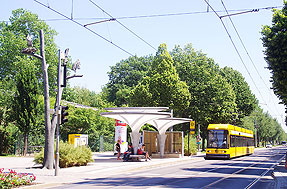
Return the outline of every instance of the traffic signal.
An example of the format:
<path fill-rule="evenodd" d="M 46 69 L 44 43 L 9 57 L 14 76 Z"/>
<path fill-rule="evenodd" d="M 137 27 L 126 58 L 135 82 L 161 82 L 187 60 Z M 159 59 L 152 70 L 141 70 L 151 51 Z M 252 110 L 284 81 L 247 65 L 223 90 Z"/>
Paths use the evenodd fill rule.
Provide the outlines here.
<path fill-rule="evenodd" d="M 68 122 L 68 119 L 65 117 L 69 115 L 69 113 L 65 111 L 69 109 L 69 107 L 67 106 L 61 106 L 61 124 L 65 124 L 63 123 Z"/>
<path fill-rule="evenodd" d="M 67 65 L 65 64 L 61 65 L 63 66 L 63 85 L 62 83 L 61 87 L 66 87 L 67 79 Z"/>

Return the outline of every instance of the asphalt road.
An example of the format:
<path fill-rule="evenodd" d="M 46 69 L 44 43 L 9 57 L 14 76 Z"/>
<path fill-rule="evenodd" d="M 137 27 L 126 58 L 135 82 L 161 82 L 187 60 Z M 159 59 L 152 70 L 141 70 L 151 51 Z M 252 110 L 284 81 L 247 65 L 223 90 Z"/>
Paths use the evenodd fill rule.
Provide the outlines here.
<path fill-rule="evenodd" d="M 53 188 L 136 188 L 230 188 L 234 189 L 251 188 L 259 189 L 266 188 L 273 188 L 274 184 L 271 175 L 272 168 L 279 163 L 280 163 L 286 152 L 287 147 L 275 147 L 273 148 L 263 149 L 256 151 L 253 155 L 240 157 L 229 160 L 204 160 L 203 158 L 199 158 L 195 161 L 193 160 L 167 164 L 161 166 L 147 167 L 132 170 L 130 169 L 125 172 L 106 174 L 101 177 L 100 175 L 93 179 L 88 179 L 82 182 L 77 182 Z"/>

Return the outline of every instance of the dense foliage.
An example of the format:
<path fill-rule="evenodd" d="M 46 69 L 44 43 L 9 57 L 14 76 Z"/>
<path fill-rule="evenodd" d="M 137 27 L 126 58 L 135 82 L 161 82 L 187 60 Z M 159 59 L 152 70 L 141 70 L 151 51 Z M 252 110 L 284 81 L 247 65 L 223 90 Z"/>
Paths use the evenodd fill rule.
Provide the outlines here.
<path fill-rule="evenodd" d="M 0 88 L 1 92 L 0 99 L 0 144 L 1 142 L 0 149 L 0 156 L 4 153 L 11 153 L 13 148 L 13 145 L 15 141 L 15 134 L 17 131 L 17 129 L 13 123 L 13 119 L 11 117 L 12 113 L 12 104 L 13 96 L 15 92 L 15 87 L 11 81 L 7 81 L 5 78 L 4 80 L 0 80 Z"/>
<path fill-rule="evenodd" d="M 268 69 L 271 70 L 272 75 L 271 80 L 273 87 L 274 92 L 285 106 L 287 114 L 287 76 L 286 78 L 287 72 L 287 15 L 287 2 L 284 0 L 284 7 L 280 10 L 274 10 L 272 22 L 272 26 L 264 26 L 262 30 L 263 39 L 262 37 L 263 45 L 265 48 L 265 58 L 268 64 Z M 287 116 L 286 121 L 287 123 Z"/>
<path fill-rule="evenodd" d="M 259 145 L 259 142 L 264 145 L 267 143 L 279 143 L 282 141 L 286 141 L 286 135 L 281 126 L 276 119 L 272 118 L 268 113 L 263 112 L 263 110 L 259 107 L 258 107 L 248 116 L 244 117 L 243 121 L 240 126 L 248 129 L 253 130 L 254 134 L 256 132 L 255 125 L 257 126 L 258 143 Z"/>
<path fill-rule="evenodd" d="M 169 53 L 171 57 L 174 66 L 169 68 L 165 67 L 164 69 L 168 69 L 171 76 L 174 73 L 178 74 L 180 81 L 185 82 L 189 90 L 191 96 L 190 101 L 190 105 L 183 111 L 178 110 L 174 113 L 181 117 L 189 117 L 195 120 L 201 126 L 201 135 L 204 139 L 206 134 L 206 129 L 209 123 L 229 123 L 245 127 L 246 119 L 258 106 L 258 102 L 241 73 L 228 67 L 221 68 L 210 58 L 200 51 L 196 51 L 190 43 L 183 48 L 177 46 Z M 118 96 L 117 102 L 125 101 L 121 106 L 127 103 L 125 98 L 130 97 L 128 106 L 154 106 L 157 100 L 152 98 L 151 89 L 156 91 L 155 93 L 160 97 L 161 92 L 157 91 L 159 89 L 168 88 L 167 85 L 172 85 L 171 81 L 167 82 L 161 79 L 168 77 L 166 75 L 159 80 L 158 73 L 164 76 L 168 71 L 163 73 L 159 70 L 153 72 L 154 68 L 153 65 L 157 65 L 161 68 L 160 64 L 153 64 L 157 59 L 158 53 L 153 57 L 149 56 L 148 58 L 142 57 L 137 57 L 137 68 L 144 68 L 136 70 L 142 74 L 142 80 L 132 80 L 138 83 L 134 89 L 127 89 L 125 84 L 121 82 L 130 83 L 131 78 L 122 73 L 123 71 L 116 68 L 124 68 L 131 71 L 133 67 L 126 63 L 131 59 L 123 60 L 111 69 L 114 76 L 121 76 L 120 80 L 115 77 L 110 77 L 109 88 L 116 87 L 126 89 L 126 96 Z M 286 136 L 276 120 L 275 122 L 269 122 L 278 131 L 276 136 Z M 160 86 L 156 86 L 150 87 L 150 81 L 153 76 L 156 82 L 160 83 Z M 166 98 L 162 104 L 171 107 Z M 254 124 L 247 126 L 254 131 Z M 108 100 L 112 98 L 104 90 Z M 258 132 L 265 132 L 265 130 L 258 130 Z M 145 68 L 150 65 L 151 65 L 149 70 Z M 164 96 L 169 97 L 166 91 Z M 264 137 L 260 140 L 268 140 Z"/>
<path fill-rule="evenodd" d="M 196 154 L 198 149 L 196 148 L 198 147 L 196 141 L 196 137 L 195 137 L 192 135 L 189 136 L 189 142 L 188 139 L 188 135 L 185 135 L 184 142 L 184 155 L 187 156 L 194 155 Z"/>
<path fill-rule="evenodd" d="M 56 45 L 54 42 L 54 37 L 56 34 L 55 30 L 52 30 L 45 22 L 40 20 L 37 15 L 23 9 L 17 9 L 12 12 L 12 15 L 9 20 L 11 22 L 0 22 L 0 61 L 1 65 L 0 70 L 0 79 L 8 78 L 9 79 L 14 79 L 19 69 L 19 64 L 24 64 L 28 61 L 22 61 L 28 59 L 31 64 L 35 65 L 35 70 L 38 81 L 43 87 L 42 78 L 42 68 L 41 61 L 36 58 L 32 57 L 28 57 L 25 54 L 21 53 L 22 49 L 27 47 L 27 43 L 26 39 L 28 34 L 32 36 L 33 46 L 37 49 L 36 53 L 40 55 L 40 42 L 39 33 L 40 29 L 44 29 L 45 37 L 46 61 L 49 66 L 48 70 L 49 76 L 49 84 L 52 88 L 57 81 L 57 62 L 58 62 Z M 52 89 L 50 94 L 56 94 Z M 43 93 L 43 90 L 40 91 Z"/>
<path fill-rule="evenodd" d="M 258 102 L 257 101 L 254 94 L 253 95 L 248 84 L 245 80 L 241 73 L 229 67 L 224 67 L 221 71 L 222 76 L 226 79 L 227 79 L 228 83 L 231 84 L 232 88 L 236 95 L 235 102 L 237 105 L 238 111 L 237 113 L 239 120 L 236 125 L 239 124 L 242 118 L 251 114 L 251 113 L 255 108 Z"/>
<path fill-rule="evenodd" d="M 43 128 L 43 114 L 38 113 L 37 104 L 42 103 L 38 98 L 39 93 L 43 95 L 43 87 L 42 68 L 41 61 L 37 58 L 26 55 L 22 53 L 22 49 L 27 48 L 27 43 L 26 39 L 29 34 L 31 36 L 33 46 L 37 49 L 36 54 L 40 54 L 40 47 L 39 30 L 42 28 L 45 34 L 46 56 L 46 61 L 49 66 L 48 70 L 50 83 L 49 84 L 52 89 L 56 86 L 54 84 L 57 80 L 57 52 L 56 45 L 54 42 L 55 31 L 50 28 L 47 24 L 39 19 L 37 15 L 23 9 L 17 9 L 12 12 L 9 22 L 0 22 L 0 63 L 1 107 L 0 114 L 1 118 L 0 127 L 0 139 L 5 145 L 0 147 L 0 154 L 14 151 L 12 146 L 14 146 L 15 140 L 27 140 L 27 133 L 32 134 L 41 135 L 42 133 L 38 128 Z M 50 94 L 55 95 L 54 89 Z M 26 136 L 23 138 L 20 136 Z M 39 91 L 37 86 L 39 86 Z"/>
<path fill-rule="evenodd" d="M 115 103 L 115 105 L 120 106 L 127 104 L 129 94 L 132 89 L 146 76 L 150 66 L 153 59 L 153 56 L 140 57 L 135 56 L 133 57 L 129 57 L 128 59 L 124 60 L 121 61 L 114 66 L 111 67 L 111 71 L 109 73 L 108 71 L 109 81 L 104 90 L 108 95 L 107 94 L 107 99 L 111 102 Z"/>
<path fill-rule="evenodd" d="M 144 106 L 165 107 L 169 107 L 175 110 L 176 113 L 180 115 L 186 110 L 189 105 L 190 99 L 190 94 L 187 87 L 186 83 L 180 80 L 175 68 L 173 64 L 173 60 L 168 52 L 165 43 L 159 47 L 155 57 L 152 63 L 151 69 L 149 71 L 147 76 L 143 78 L 141 82 L 131 92 L 129 99 L 131 106 Z"/>
<path fill-rule="evenodd" d="M 19 71 L 16 75 L 16 92 L 12 103 L 13 114 L 16 121 L 16 125 L 23 134 L 24 136 L 24 156 L 27 152 L 27 145 L 28 135 L 31 129 L 37 125 L 38 119 L 37 121 L 38 109 L 38 103 L 39 97 L 38 82 L 34 73 L 35 67 L 28 62 L 25 64 L 21 64 L 19 67 Z"/>

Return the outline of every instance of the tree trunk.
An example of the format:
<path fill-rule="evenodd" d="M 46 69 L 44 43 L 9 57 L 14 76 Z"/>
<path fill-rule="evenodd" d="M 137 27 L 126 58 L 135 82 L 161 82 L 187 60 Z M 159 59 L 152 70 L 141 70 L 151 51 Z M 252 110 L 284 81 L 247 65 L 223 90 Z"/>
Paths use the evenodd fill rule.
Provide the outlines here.
<path fill-rule="evenodd" d="M 3 133 L 0 129 L 0 140 L 1 144 L 4 144 L 4 131 Z M 2 155 L 4 150 L 4 145 L 0 145 L 0 155 Z"/>
<path fill-rule="evenodd" d="M 40 30 L 40 44 L 41 48 L 42 64 L 43 75 L 44 87 L 44 93 L 45 113 L 45 144 L 44 157 L 43 168 L 51 169 L 53 168 L 54 150 L 54 129 L 52 129 L 51 124 L 50 111 L 49 92 L 48 78 L 48 74 L 47 67 L 45 59 L 45 50 L 44 37 L 43 30 Z"/>
<path fill-rule="evenodd" d="M 26 132 L 24 135 L 24 150 L 23 155 L 26 156 L 27 154 L 28 138 L 28 136 Z"/>
<path fill-rule="evenodd" d="M 42 29 L 40 30 L 41 50 L 42 61 L 42 65 L 44 80 L 44 90 L 45 110 L 45 140 L 44 157 L 43 168 L 52 169 L 53 169 L 54 157 L 54 144 L 55 132 L 57 121 L 57 111 L 56 113 L 58 101 L 61 101 L 63 89 L 61 86 L 58 92 L 60 93 L 57 97 L 54 108 L 54 112 L 51 121 L 50 110 L 49 91 L 48 78 L 47 65 L 46 67 L 45 54 L 44 37 Z"/>

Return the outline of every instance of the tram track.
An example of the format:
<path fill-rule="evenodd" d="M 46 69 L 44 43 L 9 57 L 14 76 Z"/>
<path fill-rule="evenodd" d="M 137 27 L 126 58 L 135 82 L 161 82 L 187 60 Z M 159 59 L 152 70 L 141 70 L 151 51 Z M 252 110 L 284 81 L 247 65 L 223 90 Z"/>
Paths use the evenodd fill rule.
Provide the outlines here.
<path fill-rule="evenodd" d="M 246 181 L 239 188 L 251 188 L 269 173 L 277 164 L 281 162 L 285 155 L 281 151 L 276 149 L 267 151 L 263 149 L 262 153 L 259 151 L 249 156 L 245 156 L 229 160 L 214 160 L 192 159 L 176 163 L 174 165 L 166 164 L 159 166 L 150 166 L 148 169 L 134 170 L 125 175 L 121 176 L 126 177 L 135 178 L 121 185 L 111 187 L 114 188 L 131 188 L 139 183 L 151 183 L 142 188 L 153 186 L 150 188 L 178 188 L 185 182 L 189 188 L 221 188 L 228 185 L 234 179 L 238 179 L 245 178 Z M 107 179 L 111 179 L 113 182 L 113 178 L 104 178 Z M 218 178 L 217 181 L 213 179 Z"/>
<path fill-rule="evenodd" d="M 248 189 L 252 187 L 273 168 L 279 163 L 280 163 L 285 156 L 277 151 L 277 153 L 267 157 L 262 160 L 259 160 L 254 163 L 252 163 L 248 166 L 240 169 L 218 180 L 200 188 L 209 188 L 220 182 L 224 181 L 224 180 L 239 174 L 240 173 L 252 167 L 256 167 L 256 165 L 264 164 L 268 160 L 271 164 L 272 162 L 272 166 L 267 168 L 260 168 L 262 169 L 266 169 L 260 176 L 255 179 L 247 186 L 244 188 Z M 241 157 L 231 160 L 207 160 L 209 161 L 213 161 L 219 164 L 223 163 L 227 161 L 232 161 L 232 162 L 225 164 L 225 165 L 214 168 L 198 173 L 197 173 L 190 175 L 186 175 L 186 177 L 190 177 L 195 178 L 199 176 L 203 175 L 207 173 L 212 173 L 223 168 L 229 167 L 233 165 L 235 165 L 239 162 L 249 161 L 251 157 L 255 158 L 260 157 L 266 154 L 266 152 L 263 153 L 253 154 L 250 156 L 245 156 Z M 279 155 L 283 155 L 284 156 L 274 162 L 271 161 L 273 160 L 269 160 Z M 168 184 L 175 184 L 181 182 L 181 180 L 177 180 L 170 183 Z M 205 163 L 200 166 L 208 165 L 212 165 L 214 163 Z M 191 166 L 193 167 L 189 167 L 189 169 L 198 168 L 198 166 Z M 173 174 L 177 175 L 176 174 L 175 171 Z M 236 162 L 234 162 L 235 159 Z"/>
<path fill-rule="evenodd" d="M 254 163 L 248 166 L 234 172 L 229 175 L 222 178 L 203 187 L 201 188 L 209 188 L 229 178 L 233 177 L 238 174 L 246 170 L 251 167 L 254 167 L 255 165 L 259 165 L 263 162 L 270 159 L 270 157 L 264 159 Z M 249 189 L 253 186 L 263 177 L 273 168 L 281 162 L 285 157 L 286 156 L 282 154 L 284 156 L 277 160 L 276 161 L 276 162 L 272 164 L 272 166 L 268 168 L 263 168 L 266 169 L 262 174 L 252 181 L 249 185 L 245 187 L 245 189 Z M 215 170 L 225 167 L 235 164 L 236 163 L 230 163 L 215 169 L 212 169 L 212 171 Z M 275 157 L 279 155 L 281 155 L 278 153 L 271 156 L 271 157 Z M 256 155 L 254 157 L 262 155 L 260 154 Z M 211 172 L 211 170 L 207 171 L 205 172 Z M 238 161 L 242 161 L 242 159 L 241 159 Z M 202 172 L 201 174 L 203 174 Z"/>

